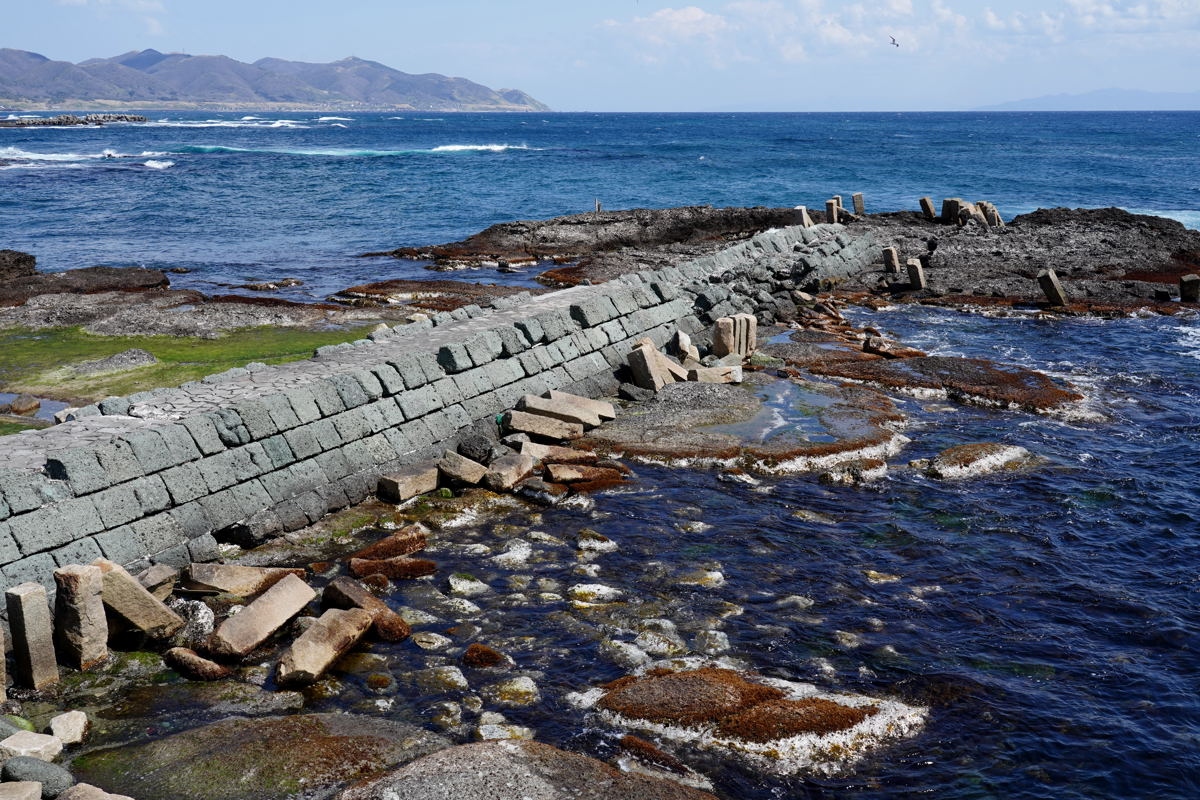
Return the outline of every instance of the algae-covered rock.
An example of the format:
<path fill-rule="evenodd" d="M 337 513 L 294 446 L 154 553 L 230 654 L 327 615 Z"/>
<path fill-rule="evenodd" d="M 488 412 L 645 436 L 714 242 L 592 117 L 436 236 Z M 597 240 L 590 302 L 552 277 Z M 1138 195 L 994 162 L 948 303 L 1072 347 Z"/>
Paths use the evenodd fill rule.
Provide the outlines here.
<path fill-rule="evenodd" d="M 71 767 L 77 778 L 130 796 L 168 800 L 225 800 L 327 797 L 346 782 L 374 778 L 399 765 L 449 746 L 447 739 L 412 726 L 378 718 L 345 714 L 317 714 L 254 719 L 232 718 L 137 745 L 95 751 L 76 758 Z"/>

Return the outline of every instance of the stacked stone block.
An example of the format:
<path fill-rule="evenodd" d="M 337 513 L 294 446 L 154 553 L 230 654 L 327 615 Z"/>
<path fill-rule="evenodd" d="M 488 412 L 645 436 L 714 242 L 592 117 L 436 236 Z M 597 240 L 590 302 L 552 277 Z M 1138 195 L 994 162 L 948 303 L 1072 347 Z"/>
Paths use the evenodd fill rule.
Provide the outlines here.
<path fill-rule="evenodd" d="M 719 317 L 753 313 L 765 325 L 785 313 L 793 291 L 866 268 L 879 251 L 869 237 L 852 238 L 841 224 L 771 230 L 725 250 L 678 266 L 631 274 L 598 286 L 582 286 L 536 297 L 520 295 L 498 300 L 489 309 L 471 306 L 374 333 L 371 338 L 319 349 L 309 361 L 272 367 L 254 363 L 177 387 L 114 398 L 71 412 L 61 425 L 0 440 L 0 569 L 0 581 L 6 589 L 33 580 L 54 591 L 54 569 L 102 558 L 133 568 L 152 562 L 176 565 L 216 558 L 219 539 L 248 545 L 306 525 L 371 495 L 381 475 L 428 457 L 466 428 L 515 406 L 522 397 L 559 389 L 586 396 L 610 395 L 618 387 L 614 375 L 637 341 L 648 338 L 661 349 L 677 331 L 700 335 Z"/>

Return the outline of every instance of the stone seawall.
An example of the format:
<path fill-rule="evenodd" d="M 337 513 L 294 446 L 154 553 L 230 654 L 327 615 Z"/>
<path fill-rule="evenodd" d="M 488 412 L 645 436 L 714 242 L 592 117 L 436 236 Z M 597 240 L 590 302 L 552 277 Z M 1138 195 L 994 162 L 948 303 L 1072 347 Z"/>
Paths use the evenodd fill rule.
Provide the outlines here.
<path fill-rule="evenodd" d="M 596 397 L 616 390 L 615 372 L 637 340 L 648 336 L 661 348 L 676 329 L 699 335 L 718 317 L 741 312 L 755 313 L 764 324 L 787 315 L 793 289 L 809 289 L 868 267 L 879 255 L 871 236 L 852 238 L 840 224 L 770 230 L 732 248 L 674 267 L 633 274 L 596 286 L 580 286 L 537 297 L 522 295 L 500 299 L 489 308 L 472 306 L 372 334 L 369 340 L 319 349 L 311 360 L 277 366 L 250 365 L 180 386 L 111 399 L 74 411 L 62 425 L 0 438 L 0 580 L 5 588 L 33 580 L 54 590 L 53 569 L 102 557 L 135 569 L 152 562 L 174 565 L 217 558 L 219 541 L 256 542 L 297 529 L 372 495 L 381 474 L 431 456 L 474 425 L 488 425 L 525 395 L 560 389 Z"/>

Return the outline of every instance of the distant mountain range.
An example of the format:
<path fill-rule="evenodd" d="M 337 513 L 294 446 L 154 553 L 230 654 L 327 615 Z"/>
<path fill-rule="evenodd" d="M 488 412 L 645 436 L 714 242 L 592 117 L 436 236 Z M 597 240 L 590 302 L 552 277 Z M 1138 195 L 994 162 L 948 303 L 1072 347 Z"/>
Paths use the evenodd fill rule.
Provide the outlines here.
<path fill-rule="evenodd" d="M 1104 89 L 1081 94 L 1058 94 L 1014 101 L 979 108 L 978 111 L 1113 111 L 1200 110 L 1200 92 L 1176 93 L 1115 89 Z"/>
<path fill-rule="evenodd" d="M 516 88 L 494 90 L 466 79 L 434 74 L 408 74 L 373 61 L 352 57 L 324 65 L 265 57 L 249 65 L 224 56 L 195 56 L 177 53 L 165 54 L 152 49 L 74 64 L 50 59 L 32 52 L 0 47 L 0 108 L 15 110 L 69 109 L 73 110 L 146 109 L 375 111 L 379 110 L 462 111 L 549 111 L 548 107 Z"/>

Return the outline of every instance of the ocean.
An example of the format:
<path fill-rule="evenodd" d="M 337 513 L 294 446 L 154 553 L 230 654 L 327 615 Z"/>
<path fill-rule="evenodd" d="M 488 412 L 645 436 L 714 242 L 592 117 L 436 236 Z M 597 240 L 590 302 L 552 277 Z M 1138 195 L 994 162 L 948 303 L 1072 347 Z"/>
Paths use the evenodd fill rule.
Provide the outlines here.
<path fill-rule="evenodd" d="M 546 510 L 535 520 L 539 530 L 564 539 L 586 526 L 612 537 L 621 549 L 598 559 L 597 581 L 619 588 L 645 616 L 672 619 L 684 641 L 715 626 L 729 638 L 729 655 L 763 674 L 926 705 L 930 718 L 920 735 L 874 753 L 846 774 L 772 778 L 689 754 L 723 798 L 1190 798 L 1200 793 L 1200 321 L 1195 313 L 1114 320 L 1002 318 L 916 306 L 850 314 L 930 353 L 985 357 L 1045 371 L 1080 388 L 1086 398 L 1072 414 L 1042 415 L 961 406 L 944 400 L 899 398 L 912 440 L 883 481 L 861 488 L 822 485 L 812 476 L 765 478 L 757 486 L 721 481 L 716 473 L 641 466 L 630 489 L 595 495 L 595 508 Z M 353 283 L 395 277 L 441 277 L 418 263 L 356 257 L 364 252 L 458 240 L 494 223 L 609 208 L 717 205 L 821 206 L 830 195 L 864 192 L 868 211 L 915 209 L 921 195 L 992 200 L 1006 218 L 1044 206 L 1120 207 L 1200 225 L 1200 113 L 337 115 L 152 114 L 150 124 L 76 128 L 0 129 L 0 247 L 31 252 L 47 271 L 100 264 L 189 269 L 171 282 L 215 293 L 238 283 L 296 277 L 305 282 L 286 297 L 314 301 Z M 603 653 L 604 640 L 633 640 L 636 628 L 522 603 L 514 582 L 481 559 L 514 531 L 489 523 L 455 531 L 463 544 L 437 553 L 440 567 L 475 573 L 497 589 L 474 623 L 536 677 L 545 701 L 503 713 L 549 742 L 600 755 L 615 753 L 615 734 L 563 702 L 564 696 L 623 674 Z M 976 440 L 1021 444 L 1041 459 L 1032 469 L 963 482 L 935 482 L 904 464 Z M 383 703 L 358 675 L 342 675 L 341 704 L 428 723 L 435 700 L 401 680 L 426 657 L 406 643 L 382 647 L 400 687 Z M 526 570 L 552 587 L 581 582 L 569 559 L 547 556 Z M 691 566 L 722 572 L 724 583 L 704 588 L 679 584 L 679 571 Z M 451 274 L 464 280 L 528 282 L 532 277 L 481 270 Z M 420 605 L 416 588 L 398 587 L 389 603 Z"/>

